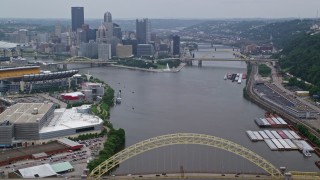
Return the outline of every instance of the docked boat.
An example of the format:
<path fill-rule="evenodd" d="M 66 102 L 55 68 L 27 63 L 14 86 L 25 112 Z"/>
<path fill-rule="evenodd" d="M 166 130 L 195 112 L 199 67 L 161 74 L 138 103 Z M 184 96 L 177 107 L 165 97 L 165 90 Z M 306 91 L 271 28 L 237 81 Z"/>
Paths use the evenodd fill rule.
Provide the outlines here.
<path fill-rule="evenodd" d="M 224 77 L 224 80 L 227 80 L 227 75 L 228 77 L 227 73 Z"/>
<path fill-rule="evenodd" d="M 241 84 L 242 78 L 242 73 L 240 73 L 238 80 L 238 84 Z"/>
<path fill-rule="evenodd" d="M 121 104 L 121 90 L 119 90 L 116 100 L 116 104 Z"/>

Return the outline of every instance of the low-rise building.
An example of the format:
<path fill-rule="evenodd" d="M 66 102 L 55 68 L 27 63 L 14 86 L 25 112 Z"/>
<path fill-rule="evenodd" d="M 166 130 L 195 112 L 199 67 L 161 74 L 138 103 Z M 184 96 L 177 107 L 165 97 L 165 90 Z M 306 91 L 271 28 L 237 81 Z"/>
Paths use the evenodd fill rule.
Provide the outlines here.
<path fill-rule="evenodd" d="M 104 85 L 103 87 L 102 83 L 97 83 L 85 82 L 87 83 L 82 83 L 82 93 L 89 99 L 88 95 L 89 96 L 91 96 L 93 100 L 96 100 L 98 95 L 99 96 L 101 97 L 103 96 L 105 92 L 104 89 Z"/>
<path fill-rule="evenodd" d="M 117 57 L 120 58 L 127 58 L 132 56 L 133 55 L 132 52 L 132 45 L 117 45 L 116 54 Z"/>
<path fill-rule="evenodd" d="M 137 56 L 140 57 L 149 57 L 154 55 L 154 48 L 152 44 L 138 44 L 137 49 Z"/>
<path fill-rule="evenodd" d="M 43 141 L 47 139 L 52 139 L 60 137 L 70 136 L 95 131 L 101 131 L 103 121 L 99 117 L 89 114 L 91 106 L 89 105 L 85 105 L 81 107 L 68 109 L 63 108 L 54 110 L 56 109 L 53 103 L 44 102 L 46 103 L 18 103 L 10 107 L 0 114 L 0 147 L 22 146 L 22 144 L 32 142 L 32 144 L 38 141 Z"/>

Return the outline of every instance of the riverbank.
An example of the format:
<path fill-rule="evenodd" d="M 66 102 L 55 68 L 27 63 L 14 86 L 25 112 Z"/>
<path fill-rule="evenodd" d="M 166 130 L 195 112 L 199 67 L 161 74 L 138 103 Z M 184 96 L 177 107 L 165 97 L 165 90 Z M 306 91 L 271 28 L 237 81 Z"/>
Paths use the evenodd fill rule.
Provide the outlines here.
<path fill-rule="evenodd" d="M 274 105 L 269 102 L 264 101 L 257 96 L 253 91 L 254 76 L 257 74 L 257 67 L 256 65 L 252 65 L 252 70 L 249 77 L 247 86 L 245 87 L 244 94 L 245 97 L 258 105 L 267 111 L 275 113 L 280 115 L 288 121 L 295 129 L 295 130 L 299 130 L 298 127 L 302 125 L 303 126 L 317 138 L 320 138 L 320 136 L 319 134 L 314 128 L 300 120 L 286 113 Z M 318 148 L 317 146 L 316 151 L 319 151 L 319 147 Z M 310 141 L 314 143 L 311 138 Z M 302 134 L 304 133 L 302 132 L 298 131 Z M 313 144 L 313 146 L 316 146 L 316 144 Z"/>
<path fill-rule="evenodd" d="M 180 72 L 181 68 L 182 70 L 183 68 L 186 64 L 185 63 L 181 63 L 177 68 L 173 68 L 169 70 L 163 69 L 149 69 L 134 67 L 121 65 L 111 64 L 110 66 L 119 68 L 123 68 L 127 69 L 136 70 L 149 72 L 162 73 L 175 73 Z"/>

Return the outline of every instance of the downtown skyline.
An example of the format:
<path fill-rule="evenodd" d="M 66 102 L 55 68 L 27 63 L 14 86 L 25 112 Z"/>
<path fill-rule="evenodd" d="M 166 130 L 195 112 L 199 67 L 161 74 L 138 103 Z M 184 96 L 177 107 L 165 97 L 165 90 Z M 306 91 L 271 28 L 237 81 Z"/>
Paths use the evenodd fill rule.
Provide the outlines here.
<path fill-rule="evenodd" d="M 133 19 L 147 17 L 157 19 L 220 19 L 245 18 L 316 18 L 318 10 L 320 6 L 320 1 L 316 0 L 266 0 L 188 0 L 188 4 L 183 0 L 163 0 L 159 1 L 153 0 L 137 0 L 133 1 L 123 0 L 112 0 L 108 1 L 96 0 L 84 1 L 86 0 L 70 0 L 72 1 L 60 0 L 53 1 L 47 0 L 28 0 L 29 4 L 22 3 L 18 0 L 3 0 L 0 9 L 0 18 L 56 18 L 71 19 L 70 8 L 74 6 L 84 7 L 84 14 L 86 19 L 100 19 L 102 14 L 106 11 L 110 11 L 116 19 Z"/>

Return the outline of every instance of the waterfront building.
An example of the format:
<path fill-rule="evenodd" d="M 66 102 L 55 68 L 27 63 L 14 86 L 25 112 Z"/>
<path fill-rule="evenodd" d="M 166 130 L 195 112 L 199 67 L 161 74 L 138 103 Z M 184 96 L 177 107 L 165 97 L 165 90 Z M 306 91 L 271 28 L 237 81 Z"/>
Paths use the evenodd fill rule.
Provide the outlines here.
<path fill-rule="evenodd" d="M 103 60 L 107 60 L 111 59 L 111 44 L 101 43 L 99 43 L 98 46 L 98 59 Z"/>
<path fill-rule="evenodd" d="M 173 49 L 172 50 L 173 55 L 180 55 L 180 36 L 176 35 L 175 34 L 172 38 Z"/>
<path fill-rule="evenodd" d="M 132 45 L 117 45 L 116 50 L 116 56 L 119 58 L 125 58 L 132 57 Z"/>
<path fill-rule="evenodd" d="M 0 146 L 4 147 L 17 146 L 17 144 L 22 144 L 22 142 L 33 141 L 33 142 L 41 140 L 49 139 L 67 136 L 94 131 L 100 131 L 102 128 L 102 121 L 99 117 L 89 114 L 88 113 L 91 105 L 84 105 L 80 107 L 69 109 L 62 108 L 55 110 L 55 105 L 52 103 L 45 102 L 43 103 L 18 103 L 8 108 L 2 113 L 0 115 L 0 132 L 7 132 L 5 133 L 0 133 Z"/>
<path fill-rule="evenodd" d="M 78 28 L 81 28 L 84 23 L 84 8 L 82 7 L 71 7 L 72 23 L 72 30 L 73 32 L 77 31 Z"/>
<path fill-rule="evenodd" d="M 82 56 L 90 58 L 97 59 L 98 57 L 98 43 L 97 43 L 92 40 L 91 40 L 87 43 L 81 43 L 80 46 L 80 50 L 79 55 Z"/>
<path fill-rule="evenodd" d="M 154 49 L 153 45 L 149 44 L 138 44 L 137 49 L 137 56 L 140 57 L 153 56 L 154 54 Z"/>
<path fill-rule="evenodd" d="M 146 44 L 150 42 L 151 40 L 151 25 L 150 21 L 146 18 L 144 19 L 137 19 L 136 22 L 136 35 L 138 42 L 138 44 Z"/>
<path fill-rule="evenodd" d="M 135 55 L 136 57 L 137 53 L 137 49 L 138 43 L 137 39 L 125 39 L 123 40 L 122 41 L 123 45 L 131 45 L 132 47 L 132 51 L 133 55 Z"/>
<path fill-rule="evenodd" d="M 85 96 L 87 101 L 93 101 L 97 100 L 98 95 L 100 97 L 102 97 L 103 96 L 105 92 L 104 90 L 104 86 L 100 83 L 95 83 L 85 82 L 87 83 L 82 83 L 81 85 L 82 89 L 81 91 Z"/>

